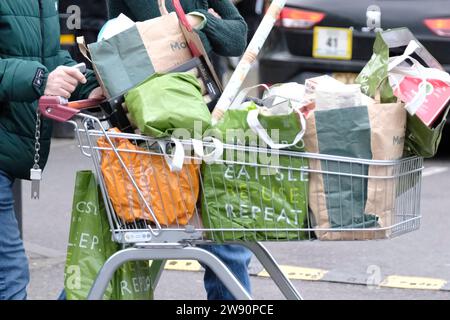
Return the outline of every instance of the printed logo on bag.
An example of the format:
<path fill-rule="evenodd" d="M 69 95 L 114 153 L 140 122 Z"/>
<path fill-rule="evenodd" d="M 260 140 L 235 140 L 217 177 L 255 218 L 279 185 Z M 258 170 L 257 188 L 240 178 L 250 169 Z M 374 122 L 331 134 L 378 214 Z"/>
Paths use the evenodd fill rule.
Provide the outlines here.
<path fill-rule="evenodd" d="M 308 173 L 303 170 L 296 172 L 292 170 L 279 170 L 272 176 L 262 175 L 260 170 L 264 168 L 262 168 L 250 171 L 249 167 L 243 166 L 237 167 L 233 165 L 228 165 L 223 176 L 225 180 L 233 183 L 227 183 L 227 194 L 231 197 L 241 199 L 238 206 L 228 203 L 225 204 L 225 210 L 228 218 L 246 218 L 255 220 L 257 216 L 262 216 L 265 221 L 275 222 L 279 223 L 282 222 L 292 226 L 300 226 L 298 219 L 303 212 L 301 201 L 304 190 L 303 186 L 292 182 L 308 182 Z M 251 202 L 247 181 L 257 181 L 261 183 L 261 206 Z M 274 199 L 281 198 L 295 207 L 292 209 L 281 208 L 278 212 L 275 207 L 270 207 Z M 306 169 L 309 167 L 301 167 L 301 169 Z M 274 183 L 270 183 L 271 178 Z M 289 219 L 294 216 L 294 220 Z"/>
<path fill-rule="evenodd" d="M 393 139 L 393 143 L 394 147 L 396 145 L 402 145 L 400 146 L 404 145 L 405 141 L 405 136 L 394 136 Z"/>
<path fill-rule="evenodd" d="M 98 249 L 99 252 L 101 252 L 101 250 L 98 246 L 99 242 L 99 237 L 95 235 L 91 235 L 88 233 L 81 233 L 79 242 L 78 244 L 79 248 L 88 249 L 93 250 Z"/>
<path fill-rule="evenodd" d="M 98 215 L 98 209 L 96 205 L 92 202 L 81 201 L 76 204 L 76 210 L 80 213 L 89 214 Z"/>
<path fill-rule="evenodd" d="M 188 46 L 186 42 L 171 42 L 170 45 L 171 49 L 174 53 L 174 51 L 184 50 L 188 48 Z"/>
<path fill-rule="evenodd" d="M 68 265 L 65 271 L 66 277 L 65 286 L 70 290 L 80 290 L 81 288 L 81 270 L 79 265 Z"/>
<path fill-rule="evenodd" d="M 151 280 L 150 276 L 138 276 L 140 277 L 135 277 L 131 278 L 131 282 L 124 280 L 120 282 L 121 293 L 123 297 L 126 294 L 130 295 L 138 293 L 142 293 L 149 292 L 151 288 Z"/>

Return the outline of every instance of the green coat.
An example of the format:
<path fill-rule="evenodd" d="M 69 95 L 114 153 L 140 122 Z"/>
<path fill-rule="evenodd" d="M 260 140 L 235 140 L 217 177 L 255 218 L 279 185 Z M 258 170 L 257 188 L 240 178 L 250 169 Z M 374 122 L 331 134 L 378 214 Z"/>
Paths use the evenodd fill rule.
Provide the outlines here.
<path fill-rule="evenodd" d="M 224 56 L 239 56 L 243 54 L 247 44 L 247 26 L 244 20 L 230 0 L 181 0 L 181 3 L 186 13 L 194 11 L 204 14 L 207 19 L 207 23 L 203 30 L 199 32 L 201 38 L 207 52 L 213 51 L 218 54 Z M 121 13 L 125 14 L 134 21 L 142 21 L 154 18 L 160 16 L 158 5 L 158 0 L 108 0 L 109 14 L 111 18 L 117 17 Z M 223 19 L 217 18 L 208 12 L 208 8 L 214 9 Z M 166 0 L 168 11 L 174 11 L 171 0 Z"/>
<path fill-rule="evenodd" d="M 28 179 L 30 174 L 30 169 L 34 162 L 34 152 L 37 102 L 45 90 L 48 74 L 60 65 L 70 66 L 75 64 L 68 53 L 60 49 L 60 32 L 57 0 L 0 0 L 0 169 L 15 178 Z M 41 130 L 41 139 L 40 164 L 42 169 L 47 161 L 50 146 L 51 130 L 51 121 L 43 120 Z M 91 90 L 97 86 L 94 73 L 88 73 L 88 84 L 78 88 L 72 96 L 75 99 L 86 98 Z"/>

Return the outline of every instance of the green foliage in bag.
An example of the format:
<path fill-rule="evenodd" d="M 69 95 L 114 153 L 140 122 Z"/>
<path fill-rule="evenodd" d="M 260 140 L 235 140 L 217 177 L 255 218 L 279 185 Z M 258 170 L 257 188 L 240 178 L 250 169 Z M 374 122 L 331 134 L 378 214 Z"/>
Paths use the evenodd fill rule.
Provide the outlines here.
<path fill-rule="evenodd" d="M 146 135 L 158 138 L 170 136 L 175 129 L 184 129 L 192 135 L 202 136 L 203 132 L 211 126 L 211 115 L 207 106 L 203 98 L 200 84 L 194 75 L 187 73 L 170 73 L 168 74 L 155 74 L 135 88 L 131 90 L 126 94 L 125 99 L 128 110 L 132 119 L 142 133 Z"/>
<path fill-rule="evenodd" d="M 68 300 L 83 300 L 87 298 L 91 288 L 100 270 L 109 257 L 119 250 L 119 245 L 113 241 L 103 201 L 94 174 L 90 171 L 77 171 L 74 196 L 68 249 L 65 268 L 65 291 Z M 128 262 L 118 270 L 109 285 L 104 295 L 103 299 L 122 300 L 138 299 L 145 300 L 153 298 L 150 269 L 148 260 L 138 262 Z"/>
<path fill-rule="evenodd" d="M 303 158 L 278 155 L 247 151 L 237 151 L 229 152 L 225 151 L 224 160 L 233 162 L 203 165 L 203 183 L 202 216 L 205 227 L 214 229 L 229 228 L 240 231 L 221 231 L 213 232 L 210 236 L 219 242 L 237 240 L 250 241 L 269 240 L 308 239 L 309 233 L 289 230 L 296 228 L 307 228 L 307 214 L 308 174 L 300 169 L 308 168 L 308 160 Z M 248 110 L 228 110 L 221 121 L 214 127 L 215 135 L 219 135 L 228 143 L 253 146 L 257 141 L 257 135 L 249 127 L 247 120 Z M 273 129 L 279 129 L 280 142 L 292 142 L 302 129 L 298 119 L 298 115 L 292 113 L 288 115 L 259 116 L 260 123 L 269 133 Z M 293 151 L 304 151 L 301 141 L 297 146 L 291 147 Z M 275 229 L 272 231 L 244 231 L 247 229 Z M 238 132 L 245 133 L 239 136 Z M 275 169 L 278 165 L 282 168 Z M 291 170 L 286 168 L 296 168 Z"/>
<path fill-rule="evenodd" d="M 398 99 L 394 95 L 388 80 L 388 67 L 390 55 L 390 48 L 383 38 L 383 33 L 377 33 L 373 49 L 373 54 L 370 60 L 366 65 L 358 76 L 356 82 L 361 84 L 361 89 L 363 93 L 375 99 L 379 92 L 382 103 L 389 103 L 394 102 Z M 431 158 L 437 153 L 447 115 L 450 107 L 449 106 L 440 121 L 438 121 L 438 125 L 432 128 L 427 127 L 417 116 L 408 115 L 407 126 L 407 130 L 405 140 L 405 156 L 409 156 L 414 155 L 427 158 Z M 392 34 L 395 30 L 389 30 L 388 32 Z M 400 31 L 403 29 L 397 29 Z"/>

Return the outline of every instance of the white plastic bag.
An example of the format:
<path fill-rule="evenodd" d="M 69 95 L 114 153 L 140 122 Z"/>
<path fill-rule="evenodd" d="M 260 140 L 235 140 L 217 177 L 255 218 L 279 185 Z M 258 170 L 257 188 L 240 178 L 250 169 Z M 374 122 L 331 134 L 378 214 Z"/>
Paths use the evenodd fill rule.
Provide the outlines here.
<path fill-rule="evenodd" d="M 136 24 L 132 20 L 125 15 L 124 14 L 120 14 L 117 18 L 112 19 L 106 22 L 105 24 L 99 32 L 97 42 L 98 42 L 109 39 L 118 34 L 134 26 Z"/>

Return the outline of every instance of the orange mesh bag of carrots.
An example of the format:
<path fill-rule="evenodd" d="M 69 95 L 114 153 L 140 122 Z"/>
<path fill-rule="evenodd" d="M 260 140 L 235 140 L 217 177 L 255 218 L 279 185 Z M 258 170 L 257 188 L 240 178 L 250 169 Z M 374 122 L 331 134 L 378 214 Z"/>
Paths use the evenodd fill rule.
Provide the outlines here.
<path fill-rule="evenodd" d="M 169 225 L 174 224 L 183 225 L 187 224 L 194 213 L 199 193 L 199 173 L 197 164 L 186 160 L 180 172 L 171 172 L 164 155 L 154 154 L 149 154 L 149 150 L 136 146 L 127 139 L 115 137 L 110 139 L 123 162 L 122 164 L 106 138 L 102 136 L 97 143 L 101 149 L 101 170 L 111 202 L 118 217 L 127 223 L 139 220 L 149 220 L 155 222 L 149 208 L 151 209 L 158 222 L 163 225 Z M 134 181 L 142 194 L 142 198 L 132 181 Z M 119 132 L 116 128 L 109 132 Z"/>

